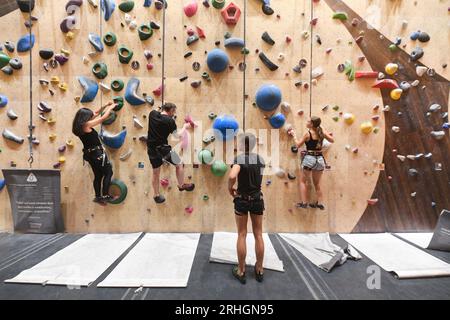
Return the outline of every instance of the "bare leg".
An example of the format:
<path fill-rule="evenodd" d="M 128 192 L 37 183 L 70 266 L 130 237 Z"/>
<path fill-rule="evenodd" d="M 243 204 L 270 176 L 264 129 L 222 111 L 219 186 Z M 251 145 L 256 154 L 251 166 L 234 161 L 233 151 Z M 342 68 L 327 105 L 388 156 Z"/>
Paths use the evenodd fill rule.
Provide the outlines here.
<path fill-rule="evenodd" d="M 319 204 L 323 204 L 323 193 L 321 188 L 320 183 L 323 173 L 323 171 L 314 171 L 312 174 L 313 183 L 314 185 L 317 196 L 317 200 Z"/>
<path fill-rule="evenodd" d="M 308 203 L 308 183 L 311 179 L 311 171 L 302 169 L 301 171 L 300 184 L 301 201 L 305 203 Z"/>
<path fill-rule="evenodd" d="M 238 231 L 237 250 L 238 259 L 239 265 L 239 269 L 240 275 L 244 274 L 245 272 L 245 268 L 246 262 L 245 264 L 247 250 L 246 245 L 247 229 L 248 215 L 244 215 L 240 216 L 239 215 L 235 215 L 236 219 L 236 223 Z"/>
<path fill-rule="evenodd" d="M 154 194 L 155 198 L 156 197 L 160 195 L 159 187 L 160 189 L 160 174 L 161 168 L 156 168 L 158 169 L 153 169 L 152 186 L 153 186 Z"/>
<path fill-rule="evenodd" d="M 176 166 L 176 173 L 178 184 L 179 187 L 183 186 L 184 182 L 184 169 L 183 164 L 180 164 Z"/>
<path fill-rule="evenodd" d="M 264 243 L 262 234 L 263 216 L 264 215 L 261 215 L 251 214 L 252 227 L 255 240 L 256 263 L 255 266 L 257 273 L 263 273 L 263 269 L 264 249 Z"/>

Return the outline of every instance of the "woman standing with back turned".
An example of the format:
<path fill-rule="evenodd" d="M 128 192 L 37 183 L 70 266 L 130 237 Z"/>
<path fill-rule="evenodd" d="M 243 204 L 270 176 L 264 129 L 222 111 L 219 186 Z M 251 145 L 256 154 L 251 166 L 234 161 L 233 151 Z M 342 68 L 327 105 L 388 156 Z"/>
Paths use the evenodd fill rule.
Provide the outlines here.
<path fill-rule="evenodd" d="M 311 117 L 307 123 L 307 131 L 299 141 L 294 130 L 295 129 L 289 129 L 288 134 L 294 138 L 296 146 L 299 148 L 305 144 L 307 149 L 301 161 L 301 169 L 300 192 L 302 200 L 298 205 L 298 207 L 306 209 L 308 206 L 308 195 L 307 184 L 312 178 L 318 200 L 309 204 L 310 208 L 317 208 L 321 210 L 325 209 L 323 202 L 323 193 L 321 189 L 320 182 L 324 171 L 326 167 L 326 163 L 322 151 L 323 141 L 326 140 L 332 143 L 334 142 L 333 136 L 321 127 L 321 119 L 318 117 Z"/>

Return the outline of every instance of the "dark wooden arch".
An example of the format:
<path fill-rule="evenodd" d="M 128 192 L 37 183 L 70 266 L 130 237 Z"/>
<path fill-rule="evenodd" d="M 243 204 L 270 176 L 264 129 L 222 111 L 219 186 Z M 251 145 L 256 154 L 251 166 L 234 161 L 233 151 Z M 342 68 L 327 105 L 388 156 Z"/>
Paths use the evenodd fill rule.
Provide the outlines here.
<path fill-rule="evenodd" d="M 384 154 L 385 171 L 381 173 L 372 197 L 380 200 L 375 206 L 368 206 L 353 232 L 413 231 L 434 229 L 441 209 L 450 209 L 450 147 L 448 130 L 444 139 L 437 142 L 429 133 L 435 130 L 440 131 L 444 122 L 448 122 L 448 116 L 442 120 L 443 112 L 448 112 L 449 92 L 449 81 L 437 73 L 434 77 L 426 75 L 420 79 L 420 85 L 412 89 L 398 101 L 392 101 L 389 90 L 381 90 L 383 103 L 391 107 L 391 111 L 385 113 L 386 131 L 386 140 Z M 392 43 L 389 39 L 373 28 L 362 18 L 341 0 L 324 0 L 333 11 L 347 12 L 348 20 L 342 22 L 355 40 L 364 32 L 364 40 L 358 44 L 373 70 L 381 72 L 390 61 L 399 64 L 400 69 L 394 77 L 398 82 L 405 81 L 411 82 L 417 79 L 416 65 L 424 66 L 419 62 L 410 61 L 410 55 L 401 49 L 391 53 L 389 47 Z M 407 160 L 403 162 L 397 159 L 397 155 L 413 155 L 430 152 L 433 154 L 432 159 Z M 427 111 L 432 104 L 441 104 L 442 112 L 427 116 Z M 410 167 L 419 170 L 419 175 L 415 178 L 408 175 Z M 401 132 L 396 134 L 391 131 L 392 126 L 401 127 Z M 442 163 L 442 171 L 435 171 L 435 163 Z M 353 19 L 360 21 L 356 27 L 352 26 Z M 416 197 L 410 196 L 413 192 L 417 193 Z M 387 178 L 392 175 L 392 180 Z M 398 153 L 393 152 L 396 148 Z M 433 208 L 432 203 L 436 204 Z"/>

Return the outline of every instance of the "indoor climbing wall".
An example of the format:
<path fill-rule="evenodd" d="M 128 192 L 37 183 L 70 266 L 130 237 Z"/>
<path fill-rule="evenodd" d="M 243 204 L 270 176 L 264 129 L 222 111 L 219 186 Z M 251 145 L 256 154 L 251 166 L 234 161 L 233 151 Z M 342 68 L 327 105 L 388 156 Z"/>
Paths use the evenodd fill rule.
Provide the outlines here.
<path fill-rule="evenodd" d="M 163 10 L 164 1 L 137 0 L 133 1 L 70 1 L 77 11 L 68 15 L 65 2 L 56 0 L 36 0 L 32 32 L 35 37 L 34 49 L 21 53 L 8 51 L 7 41 L 17 42 L 30 31 L 25 25 L 28 14 L 17 10 L 0 17 L 0 25 L 5 31 L 0 36 L 1 54 L 20 59 L 23 69 L 0 72 L 0 94 L 8 98 L 8 104 L 0 109 L 0 127 L 26 140 L 20 144 L 1 138 L 0 168 L 28 168 L 28 132 L 31 72 L 34 133 L 34 169 L 59 169 L 62 173 L 62 210 L 67 232 L 177 232 L 234 230 L 233 205 L 227 189 L 227 175 L 219 176 L 197 158 L 200 151 L 209 150 L 215 154 L 215 161 L 229 161 L 235 156 L 233 139 L 224 146 L 210 139 L 214 121 L 228 115 L 232 116 L 241 129 L 254 130 L 259 139 L 258 148 L 266 158 L 267 166 L 263 189 L 266 206 L 264 229 L 270 232 L 425 230 L 432 229 L 441 209 L 449 207 L 450 158 L 448 130 L 448 5 L 447 1 L 271 0 L 272 15 L 263 14 L 261 0 L 210 1 L 192 0 L 168 1 L 167 9 Z M 81 141 L 71 133 L 72 118 L 80 107 L 95 109 L 113 99 L 125 103 L 102 129 L 115 143 L 127 133 L 121 148 L 107 148 L 113 164 L 114 176 L 128 187 L 127 198 L 119 204 L 103 207 L 93 204 L 92 173 L 88 164 L 83 166 Z M 157 206 L 152 199 L 151 168 L 146 151 L 147 115 L 163 101 L 178 105 L 177 123 L 180 128 L 186 117 L 191 117 L 198 126 L 190 130 L 190 138 L 182 153 L 187 178 L 197 185 L 192 194 L 177 191 L 175 169 L 163 165 L 161 176 L 166 203 Z M 322 180 L 326 210 L 298 209 L 295 205 L 299 200 L 299 154 L 292 151 L 293 141 L 285 130 L 292 126 L 299 137 L 304 135 L 309 115 L 321 116 L 324 128 L 337 140 L 325 153 L 329 167 Z M 256 104 L 257 93 L 266 85 L 281 90 L 281 100 L 268 112 Z M 13 229 L 6 187 L 0 194 L 0 231 Z M 214 72 L 206 61 L 213 53 L 221 59 L 225 54 L 230 62 L 219 72 Z M 411 62 L 411 54 L 416 47 L 424 48 L 424 57 Z M 89 95 L 81 86 L 84 80 L 91 88 L 99 85 L 97 95 Z M 400 99 L 394 100 L 390 91 L 401 86 Z M 170 143 L 178 150 L 183 143 L 173 138 Z M 65 30 L 73 21 L 77 21 L 75 30 Z M 383 89 L 372 88 L 378 79 Z M 123 61 L 131 51 L 131 61 Z M 120 87 L 115 92 L 113 83 Z"/>

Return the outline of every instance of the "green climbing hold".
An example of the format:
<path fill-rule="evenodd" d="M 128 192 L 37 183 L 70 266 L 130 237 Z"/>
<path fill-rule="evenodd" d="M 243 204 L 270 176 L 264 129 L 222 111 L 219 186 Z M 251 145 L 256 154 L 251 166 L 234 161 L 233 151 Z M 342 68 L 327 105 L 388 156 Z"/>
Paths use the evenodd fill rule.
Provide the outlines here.
<path fill-rule="evenodd" d="M 117 96 L 113 98 L 113 101 L 116 105 L 114 109 L 112 110 L 116 112 L 117 112 L 121 110 L 123 108 L 124 104 L 124 98 L 120 96 Z"/>
<path fill-rule="evenodd" d="M 118 51 L 119 57 L 119 61 L 123 64 L 128 64 L 131 60 L 133 56 L 133 51 L 127 48 L 127 47 L 123 45 L 119 47 Z"/>
<path fill-rule="evenodd" d="M 203 195 L 203 200 L 206 201 L 210 200 L 209 199 L 209 196 L 206 194 Z"/>
<path fill-rule="evenodd" d="M 111 87 L 113 91 L 117 92 L 121 91 L 124 87 L 124 82 L 122 80 L 118 79 L 111 81 Z"/>
<path fill-rule="evenodd" d="M 335 12 L 333 15 L 333 19 L 337 19 L 342 21 L 346 21 L 348 19 L 348 15 L 344 12 Z"/>
<path fill-rule="evenodd" d="M 134 1 L 127 1 L 123 2 L 118 6 L 120 11 L 127 13 L 133 10 L 135 4 Z"/>
<path fill-rule="evenodd" d="M 123 182 L 119 180 L 115 179 L 111 181 L 109 193 L 113 198 L 114 200 L 109 201 L 110 204 L 119 204 L 123 202 L 126 199 L 128 190 L 127 191 L 127 187 L 124 182 Z"/>
<path fill-rule="evenodd" d="M 204 149 L 199 152 L 198 157 L 199 161 L 203 164 L 210 164 L 213 162 L 213 158 L 214 158 L 213 154 L 210 150 Z"/>
<path fill-rule="evenodd" d="M 8 65 L 11 58 L 6 54 L 0 52 L 0 68 L 2 68 Z"/>
<path fill-rule="evenodd" d="M 225 4 L 225 0 L 212 0 L 212 6 L 217 9 L 221 9 L 224 8 Z"/>
<path fill-rule="evenodd" d="M 138 34 L 141 41 L 143 41 L 148 39 L 153 36 L 153 31 L 150 25 L 144 24 L 138 28 Z"/>
<path fill-rule="evenodd" d="M 106 64 L 101 62 L 96 62 L 98 63 L 95 63 L 92 69 L 92 71 L 95 77 L 99 79 L 105 79 L 108 74 L 107 66 Z"/>
<path fill-rule="evenodd" d="M 113 33 L 111 32 L 109 32 L 105 34 L 103 38 L 103 42 L 108 46 L 114 46 L 116 44 L 117 40 L 117 36 Z"/>
<path fill-rule="evenodd" d="M 117 120 L 117 115 L 113 110 L 108 117 L 102 124 L 105 125 L 110 125 L 115 122 L 116 118 Z M 101 114 L 103 117 L 104 113 L 104 112 L 102 112 Z"/>
<path fill-rule="evenodd" d="M 349 81 L 353 81 L 355 80 L 356 70 L 353 64 L 350 60 L 346 60 L 344 64 L 344 71 L 345 73 L 348 77 Z"/>
<path fill-rule="evenodd" d="M 392 44 L 389 46 L 389 50 L 392 52 L 394 52 L 398 50 L 398 46 L 394 44 Z"/>
<path fill-rule="evenodd" d="M 250 51 L 249 49 L 244 47 L 244 48 L 241 49 L 241 53 L 245 55 L 247 55 L 251 52 Z"/>
<path fill-rule="evenodd" d="M 214 161 L 211 167 L 212 174 L 218 177 L 223 177 L 226 173 L 228 169 L 227 165 L 221 160 L 218 160 Z"/>

